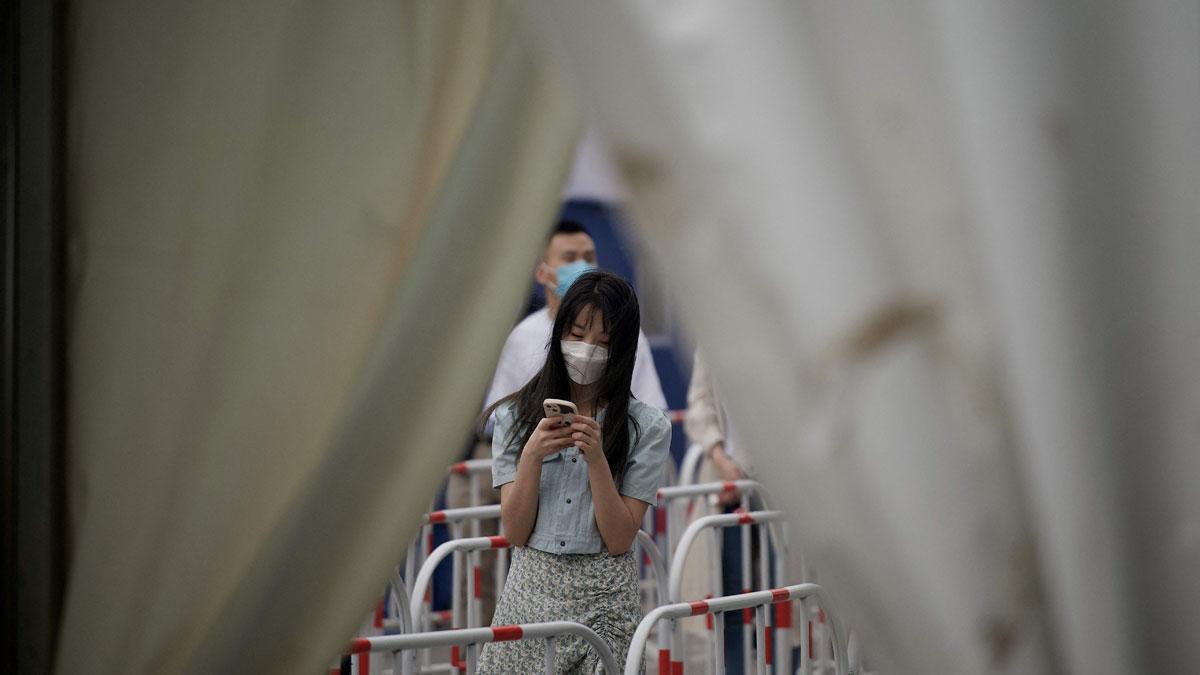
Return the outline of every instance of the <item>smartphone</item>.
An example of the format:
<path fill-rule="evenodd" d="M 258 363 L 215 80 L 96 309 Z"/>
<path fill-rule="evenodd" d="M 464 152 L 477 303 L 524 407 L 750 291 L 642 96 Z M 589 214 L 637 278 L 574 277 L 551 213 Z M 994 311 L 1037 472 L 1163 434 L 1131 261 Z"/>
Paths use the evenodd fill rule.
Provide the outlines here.
<path fill-rule="evenodd" d="M 544 400 L 543 406 L 546 417 L 552 417 L 563 416 L 563 426 L 571 424 L 574 415 L 578 414 L 578 410 L 575 404 L 569 401 L 558 399 L 548 398 Z"/>

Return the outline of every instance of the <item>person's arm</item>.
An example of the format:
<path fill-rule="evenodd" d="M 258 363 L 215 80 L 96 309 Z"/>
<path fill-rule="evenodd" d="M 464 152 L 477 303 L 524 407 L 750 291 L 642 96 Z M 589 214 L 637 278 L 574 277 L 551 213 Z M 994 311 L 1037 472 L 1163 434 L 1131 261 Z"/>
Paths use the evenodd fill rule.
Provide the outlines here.
<path fill-rule="evenodd" d="M 692 376 L 689 383 L 687 406 L 684 422 L 685 433 L 692 442 L 698 444 L 708 453 L 718 444 L 723 444 L 725 439 L 720 417 L 721 413 L 717 403 L 711 377 L 708 371 L 707 364 L 698 350 L 694 356 Z"/>
<path fill-rule="evenodd" d="M 518 460 L 514 479 L 501 485 L 501 518 L 506 536 L 513 546 L 525 546 L 536 524 L 539 500 L 542 462 L 545 457 L 571 444 L 571 427 L 558 426 L 561 416 L 541 420 L 523 449 Z M 496 438 L 500 437 L 501 429 L 497 428 Z"/>
<path fill-rule="evenodd" d="M 529 461 L 523 456 L 519 462 L 516 480 L 501 487 L 500 501 L 501 505 L 501 518 L 505 536 L 513 546 L 525 546 L 536 523 L 539 500 L 539 489 L 542 463 L 540 459 Z"/>
<path fill-rule="evenodd" d="M 722 481 L 734 481 L 745 478 L 745 472 L 737 462 L 726 453 L 724 443 L 719 441 L 710 448 L 709 455 L 718 476 Z M 742 499 L 738 493 L 731 491 L 724 491 L 717 495 L 717 504 L 724 506 L 738 502 Z"/>
<path fill-rule="evenodd" d="M 701 445 L 712 462 L 719 478 L 724 481 L 738 480 L 745 477 L 744 472 L 737 462 L 726 453 L 724 432 L 721 421 L 721 411 L 715 395 L 712 379 L 708 371 L 707 364 L 698 349 L 694 357 L 692 377 L 688 388 L 688 405 L 684 420 L 685 432 L 692 441 Z M 723 492 L 718 497 L 718 503 L 724 505 L 738 501 L 739 496 L 731 492 Z"/>

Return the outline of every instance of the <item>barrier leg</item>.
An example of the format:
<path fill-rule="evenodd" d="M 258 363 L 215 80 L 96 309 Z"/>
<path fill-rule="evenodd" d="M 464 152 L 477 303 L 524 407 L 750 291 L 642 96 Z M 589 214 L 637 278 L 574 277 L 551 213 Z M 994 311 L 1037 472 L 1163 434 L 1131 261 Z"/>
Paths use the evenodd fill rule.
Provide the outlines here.
<path fill-rule="evenodd" d="M 656 502 L 654 508 L 654 541 L 662 554 L 666 565 L 666 569 L 670 569 L 670 556 L 667 502 L 660 498 Z M 660 671 L 663 667 L 663 660 L 662 655 L 669 652 L 671 648 L 671 638 L 672 632 L 661 624 L 655 628 L 658 638 L 660 658 Z M 660 578 L 660 602 L 668 602 L 666 587 L 666 580 Z M 670 669 L 670 661 L 669 656 L 666 660 L 666 674 Z"/>
<path fill-rule="evenodd" d="M 719 612 L 713 614 L 713 637 L 715 658 L 713 664 L 713 675 L 725 675 L 725 662 L 724 653 L 725 649 L 724 636 L 724 613 Z"/>
<path fill-rule="evenodd" d="M 419 533 L 417 537 L 410 541 L 406 555 L 404 573 L 404 579 L 407 586 L 411 586 L 416 574 L 416 551 L 419 546 Z M 414 601 L 410 596 L 409 601 Z"/>
<path fill-rule="evenodd" d="M 467 627 L 477 627 L 479 623 L 479 617 L 481 610 L 477 602 L 479 591 L 478 585 L 479 551 L 471 551 L 468 556 L 470 563 L 470 569 L 467 575 L 466 607 L 467 611 Z M 474 675 L 478 650 L 477 644 L 467 645 L 466 654 L 466 663 L 467 675 Z"/>
<path fill-rule="evenodd" d="M 723 595 L 722 578 L 723 573 L 721 559 L 722 554 L 721 533 L 717 530 L 711 528 L 708 543 L 710 563 L 709 577 L 709 597 Z M 712 615 L 710 626 L 714 633 L 719 639 L 713 641 L 713 653 L 714 663 L 721 663 L 723 671 L 724 655 L 724 636 L 722 632 L 724 628 L 723 616 L 719 612 Z M 723 618 L 718 627 L 717 616 Z"/>
<path fill-rule="evenodd" d="M 660 650 L 660 672 L 669 675 L 683 672 L 682 650 L 683 646 L 681 629 L 677 620 L 669 620 L 664 628 L 669 640 L 665 651 Z"/>
<path fill-rule="evenodd" d="M 481 619 L 482 609 L 479 599 L 481 592 L 479 585 L 481 570 L 481 560 L 479 551 L 472 551 L 468 554 L 469 568 L 466 575 L 466 596 L 467 600 L 466 609 L 466 627 L 479 627 Z"/>
<path fill-rule="evenodd" d="M 422 527 L 421 539 L 422 539 L 421 555 L 418 562 L 418 570 L 432 553 L 433 537 L 433 528 L 430 523 Z M 427 588 L 425 594 L 419 601 L 423 606 L 421 630 L 427 632 L 432 630 L 432 588 Z M 432 654 L 430 649 L 421 649 L 420 654 L 420 663 L 427 667 L 432 664 Z M 420 672 L 420 668 L 414 668 L 415 672 Z"/>
<path fill-rule="evenodd" d="M 432 552 L 433 529 L 431 525 L 423 525 L 421 531 L 419 552 L 415 562 L 414 577 Z M 421 598 L 412 598 L 416 602 L 420 602 L 423 606 L 421 626 L 413 628 L 423 631 L 431 630 L 432 595 L 428 589 L 426 594 Z"/>
<path fill-rule="evenodd" d="M 799 630 L 799 643 L 800 647 L 799 660 L 797 672 L 801 675 L 810 675 L 811 669 L 811 629 L 809 621 L 809 606 L 806 600 L 801 599 L 797 601 L 798 615 L 800 617 Z"/>
<path fill-rule="evenodd" d="M 751 532 L 751 526 L 747 524 L 739 526 L 741 555 L 741 571 L 742 593 L 752 592 L 752 585 Z M 744 610 L 743 615 L 743 623 L 742 628 L 744 672 L 750 673 L 753 665 L 752 658 L 753 625 L 750 620 L 751 610 Z M 747 514 L 750 510 L 749 497 L 743 493 L 741 500 L 742 511 Z"/>
<path fill-rule="evenodd" d="M 768 524 L 758 524 L 754 529 L 758 540 L 759 556 L 757 576 L 759 580 L 755 590 L 767 590 L 771 589 L 769 572 L 770 552 L 767 533 L 768 529 Z M 775 656 L 775 642 L 774 610 L 773 606 L 765 608 L 765 641 L 759 643 L 758 650 L 766 652 L 766 665 L 771 666 L 778 661 Z"/>
<path fill-rule="evenodd" d="M 674 548 L 680 533 L 679 500 L 673 500 L 665 503 L 666 521 L 666 540 L 668 544 L 664 554 L 669 567 L 674 555 Z M 671 674 L 683 673 L 686 654 L 685 638 L 682 627 L 678 621 L 671 621 L 671 637 L 669 646 L 672 654 L 671 667 Z"/>
<path fill-rule="evenodd" d="M 466 675 L 475 675 L 480 647 L 480 645 L 476 643 L 465 645 Z"/>
<path fill-rule="evenodd" d="M 815 643 L 813 650 L 814 662 L 814 666 L 823 671 L 829 667 L 829 663 L 832 659 L 833 655 L 831 647 L 824 608 L 818 605 L 814 623 Z"/>
<path fill-rule="evenodd" d="M 544 640 L 546 649 L 544 662 L 545 668 L 546 675 L 554 675 L 557 673 L 556 656 L 556 641 L 554 637 L 549 637 Z"/>
<path fill-rule="evenodd" d="M 671 621 L 671 633 L 672 637 L 670 646 L 671 652 L 671 675 L 683 675 L 686 658 L 686 650 L 683 629 L 680 621 Z"/>
<path fill-rule="evenodd" d="M 792 675 L 793 671 L 792 656 L 792 634 L 794 621 L 793 602 L 786 602 L 776 607 L 774 626 L 775 630 L 776 658 L 776 672 Z M 768 529 L 769 539 L 772 547 L 774 576 L 772 587 L 786 585 L 789 567 L 787 549 L 783 538 L 776 529 Z"/>
<path fill-rule="evenodd" d="M 473 507 L 480 506 L 479 487 L 479 473 L 475 471 L 469 472 L 468 485 L 469 492 L 468 499 L 469 506 Z M 478 531 L 478 523 L 472 529 L 472 536 L 479 536 Z"/>
<path fill-rule="evenodd" d="M 508 548 L 497 549 L 497 554 L 495 570 L 495 592 L 493 610 L 498 605 L 504 585 L 506 581 L 510 552 Z M 504 524 L 502 520 L 497 520 L 497 534 L 500 536 L 505 536 Z"/>
<path fill-rule="evenodd" d="M 665 563 L 666 569 L 670 569 L 671 559 L 671 553 L 669 544 L 666 502 L 661 499 L 659 499 L 654 507 L 654 523 L 653 538 L 656 545 L 663 556 Z"/>
<path fill-rule="evenodd" d="M 665 532 L 666 546 L 662 549 L 668 568 L 672 565 L 675 552 L 674 549 L 676 542 L 675 540 L 678 534 L 675 519 L 675 510 L 673 507 L 674 502 L 664 502 L 665 520 Z"/>
<path fill-rule="evenodd" d="M 463 556 L 460 551 L 456 550 L 451 554 L 452 558 L 451 596 L 452 600 L 451 614 L 452 618 L 451 629 L 465 628 L 465 620 L 462 595 L 460 591 L 463 587 L 464 565 Z M 462 527 L 460 522 L 449 523 L 451 539 L 458 539 L 462 538 Z M 456 652 L 461 652 L 456 646 L 452 651 L 452 655 Z"/>
<path fill-rule="evenodd" d="M 759 675 L 766 675 L 767 671 L 767 655 L 768 651 L 767 647 L 766 626 L 766 607 L 761 605 L 756 607 L 754 611 L 755 617 L 755 630 L 758 643 L 756 651 L 756 672 Z"/>
<path fill-rule="evenodd" d="M 495 603 L 498 604 L 506 579 L 509 557 L 509 553 L 508 549 L 497 549 L 496 563 L 494 571 L 495 575 L 495 581 L 494 585 L 495 591 Z"/>
<path fill-rule="evenodd" d="M 468 610 L 468 626 L 473 627 L 478 626 L 482 616 L 482 595 L 479 587 L 481 570 L 481 558 L 479 552 L 472 552 L 470 556 L 471 569 L 469 573 L 471 577 L 470 584 L 473 589 L 467 596 Z M 469 503 L 473 506 L 478 506 L 480 502 L 479 489 L 480 474 L 476 472 L 470 472 L 468 481 L 469 497 Z M 471 519 L 469 529 L 470 537 L 478 537 L 482 535 L 482 522 L 477 519 Z"/>
<path fill-rule="evenodd" d="M 405 650 L 407 651 L 394 652 L 393 655 L 395 665 L 393 672 L 398 672 L 402 675 L 413 675 L 415 669 L 415 665 L 413 657 L 412 650 Z"/>

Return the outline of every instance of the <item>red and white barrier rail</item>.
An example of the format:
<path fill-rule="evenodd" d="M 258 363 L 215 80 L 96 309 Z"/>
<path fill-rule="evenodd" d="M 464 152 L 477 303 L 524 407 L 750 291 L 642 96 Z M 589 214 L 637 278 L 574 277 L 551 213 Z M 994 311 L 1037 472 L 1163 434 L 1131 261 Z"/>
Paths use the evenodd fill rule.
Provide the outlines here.
<path fill-rule="evenodd" d="M 435 549 L 422 565 L 412 589 L 412 598 L 430 598 L 429 588 L 436 568 L 447 556 L 465 553 L 475 555 L 485 550 L 505 551 L 511 545 L 504 537 L 485 537 L 479 538 L 452 539 Z M 654 590 L 653 605 L 658 606 L 667 601 L 668 571 L 665 560 L 649 534 L 639 530 L 636 536 L 635 544 L 649 561 Z M 411 633 L 413 626 L 423 626 L 423 630 L 429 631 L 434 613 L 415 604 L 405 603 L 406 614 L 400 628 L 402 633 Z M 437 511 L 426 517 L 431 522 L 461 522 L 472 509 L 459 509 L 443 518 Z M 425 670 L 463 670 L 467 665 L 459 659 L 459 654 L 452 654 L 452 663 L 443 668 L 427 663 Z M 449 613 L 449 619 L 452 629 L 464 628 L 461 615 L 455 615 L 453 608 Z M 468 597 L 475 597 L 477 587 L 468 579 Z M 479 617 L 469 612 L 466 621 L 466 627 L 476 627 L 471 623 Z M 393 582 L 396 588 L 402 589 L 404 585 L 397 575 Z M 494 507 L 478 507 L 473 512 L 478 514 Z M 454 594 L 457 598 L 457 585 Z"/>
<path fill-rule="evenodd" d="M 763 487 L 759 482 L 747 479 L 727 481 L 664 487 L 657 491 L 656 520 L 656 541 L 663 552 L 669 567 L 679 542 L 680 525 L 690 514 L 690 507 L 686 512 L 679 507 L 686 503 L 690 506 L 694 498 L 727 494 L 739 495 L 741 508 L 746 511 L 750 511 L 750 498 L 757 497 L 767 508 L 768 502 Z M 744 562 L 749 559 L 749 550 L 748 532 L 744 531 L 743 548 L 746 554 Z M 743 577 L 747 575 L 749 567 L 743 565 Z"/>
<path fill-rule="evenodd" d="M 449 474 L 466 475 L 490 473 L 493 459 L 485 458 L 483 459 L 474 459 L 458 462 L 449 466 Z"/>
<path fill-rule="evenodd" d="M 507 550 L 511 545 L 504 536 L 453 539 L 438 546 L 422 564 L 412 588 L 412 598 L 427 598 L 431 580 L 438 564 L 448 556 L 453 555 L 456 561 L 461 553 L 488 550 Z M 411 607 L 411 625 L 415 626 L 422 625 L 422 613 L 428 621 L 428 613 L 423 612 L 424 603 L 419 604 L 414 602 Z M 458 595 L 455 591 L 452 613 L 452 627 L 456 629 L 463 628 L 463 619 L 459 603 L 457 601 Z M 478 592 L 477 575 L 473 574 L 468 577 L 467 584 L 468 595 L 473 601 Z M 451 666 L 457 669 L 463 669 L 458 663 L 457 649 L 452 654 Z M 467 619 L 468 623 L 479 622 L 479 617 L 469 610 Z M 465 666 L 469 670 L 474 669 L 469 657 Z M 457 573 L 454 577 L 454 589 L 459 588 Z M 455 570 L 459 570 L 461 566 L 455 564 Z"/>
<path fill-rule="evenodd" d="M 481 521 L 493 517 L 499 522 L 499 504 L 481 505 L 481 496 L 480 481 L 489 480 L 494 460 L 488 458 L 467 460 L 455 463 L 449 467 L 449 473 L 453 476 L 464 476 L 468 482 L 468 507 L 435 512 L 445 514 L 460 511 L 469 522 L 465 536 L 474 537 L 482 536 Z M 506 551 L 497 556 L 494 579 L 497 598 L 506 577 L 508 560 Z M 471 560 L 471 573 L 476 579 L 476 588 L 481 583 L 479 577 L 481 573 L 480 562 L 476 553 Z M 478 615 L 482 615 L 482 600 L 476 593 L 470 596 L 471 610 Z M 495 509 L 495 515 L 482 515 L 475 519 L 465 514 L 471 513 L 468 509 Z M 456 538 L 464 535 L 461 531 L 450 535 Z M 502 528 L 498 528 L 497 533 L 503 535 Z"/>
<path fill-rule="evenodd" d="M 557 673 L 555 642 L 559 636 L 572 635 L 582 638 L 598 655 L 604 673 L 614 675 L 620 671 L 620 667 L 608 646 L 596 633 L 586 626 L 574 622 L 556 621 L 541 623 L 462 629 L 401 635 L 356 638 L 351 641 L 349 650 L 351 654 L 389 653 L 394 656 L 400 652 L 408 652 L 442 646 L 465 647 L 467 656 L 466 675 L 474 675 L 479 645 L 490 642 L 542 639 L 546 641 L 545 673 Z M 412 658 L 396 658 L 396 663 L 410 665 Z M 408 672 L 402 664 L 402 672 Z"/>
<path fill-rule="evenodd" d="M 806 583 L 784 587 L 698 601 L 673 603 L 656 608 L 647 614 L 634 633 L 624 671 L 625 675 L 636 675 L 640 672 L 646 644 L 651 631 L 659 621 L 675 622 L 691 616 L 712 615 L 715 626 L 714 631 L 715 653 L 723 655 L 723 612 L 754 610 L 759 644 L 766 645 L 770 639 L 766 621 L 768 614 L 766 608 L 773 605 L 812 598 L 823 606 L 829 606 L 822 587 Z M 835 675 L 849 675 L 846 650 L 837 622 L 831 618 L 830 623 L 835 653 Z M 659 649 L 659 674 L 683 675 L 683 661 L 674 659 L 669 649 Z M 756 661 L 756 672 L 763 675 L 769 671 L 771 649 L 759 649 Z M 713 673 L 724 675 L 723 658 L 716 658 Z"/>
<path fill-rule="evenodd" d="M 741 479 L 733 481 L 719 481 L 662 487 L 657 492 L 658 508 L 663 509 L 664 521 L 659 529 L 668 535 L 672 550 L 678 543 L 677 524 L 690 514 L 681 512 L 677 507 L 682 504 L 691 505 L 693 499 L 700 497 L 734 494 L 739 496 L 742 508 L 749 510 L 749 499 L 756 496 L 765 508 L 769 507 L 768 499 L 760 482 L 748 479 Z M 667 551 L 668 561 L 671 553 Z"/>
<path fill-rule="evenodd" d="M 669 602 L 680 602 L 684 569 L 688 555 L 697 538 L 706 530 L 733 527 L 742 527 L 741 548 L 743 593 L 752 591 L 752 562 L 750 554 L 750 528 L 757 525 L 760 544 L 759 586 L 766 589 L 770 584 L 768 565 L 771 551 L 770 543 L 774 543 L 777 580 L 785 577 L 787 566 L 787 550 L 778 529 L 772 530 L 772 525 L 783 521 L 784 514 L 779 511 L 757 511 L 705 516 L 694 520 L 684 532 L 671 562 L 668 585 Z M 779 640 L 775 634 L 776 627 L 791 628 L 790 604 L 780 615 L 767 617 L 767 631 L 770 637 L 765 650 L 770 652 L 772 643 L 779 653 L 774 659 L 786 673 L 790 662 L 790 640 L 786 632 Z M 711 596 L 719 595 L 721 591 L 722 570 L 719 537 L 708 537 Z M 746 612 L 743 616 L 743 651 L 746 671 L 750 671 L 753 631 Z M 677 626 L 670 639 L 670 648 L 681 652 L 684 645 L 682 632 Z M 722 643 L 720 652 L 714 652 L 714 659 L 720 662 L 724 648 Z M 807 664 L 806 653 L 802 645 L 800 663 Z"/>
<path fill-rule="evenodd" d="M 753 494 L 765 500 L 762 485 L 757 481 L 746 479 L 731 481 L 725 481 L 662 487 L 657 492 L 657 497 L 661 500 L 671 501 L 679 498 L 705 496 L 729 493 L 735 493 L 740 495 Z"/>
<path fill-rule="evenodd" d="M 475 506 L 433 511 L 423 515 L 423 524 L 455 523 L 467 521 L 476 521 L 500 518 L 501 507 L 498 503 L 494 505 Z"/>
<path fill-rule="evenodd" d="M 455 554 L 452 563 L 452 585 L 455 590 L 452 596 L 452 626 L 457 628 L 482 624 L 482 599 L 480 591 L 482 580 L 482 568 L 479 549 L 468 549 L 468 561 L 465 567 L 459 555 Z M 429 566 L 432 553 L 429 549 L 432 538 L 431 526 L 435 524 L 446 524 L 450 529 L 451 541 L 463 539 L 463 525 L 469 525 L 472 530 L 478 530 L 478 524 L 483 520 L 500 520 L 501 505 L 486 505 L 433 511 L 423 516 L 423 527 L 420 536 L 424 549 L 419 568 L 422 572 Z M 432 597 L 427 586 L 419 595 L 410 595 L 415 615 L 419 607 L 424 613 L 423 621 L 411 623 L 412 630 L 430 630 L 432 615 L 431 605 Z M 497 597 L 502 587 L 507 573 L 507 548 L 498 555 L 496 567 L 495 584 Z M 467 594 L 465 623 L 462 616 L 462 602 L 457 591 L 466 576 Z M 410 555 L 406 572 L 407 578 L 420 577 L 420 573 L 413 570 L 416 558 Z M 418 593 L 415 585 L 412 593 Z M 432 564 L 435 568 L 440 559 Z"/>

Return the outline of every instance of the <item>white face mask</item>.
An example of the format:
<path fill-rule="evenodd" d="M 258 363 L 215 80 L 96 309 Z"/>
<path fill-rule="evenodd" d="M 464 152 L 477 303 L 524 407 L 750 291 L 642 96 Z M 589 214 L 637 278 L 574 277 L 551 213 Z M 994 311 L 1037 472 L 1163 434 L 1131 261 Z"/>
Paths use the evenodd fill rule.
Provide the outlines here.
<path fill-rule="evenodd" d="M 560 344 L 568 374 L 571 380 L 580 385 L 590 385 L 599 379 L 607 363 L 609 356 L 607 348 L 578 341 L 570 341 L 562 340 Z"/>

